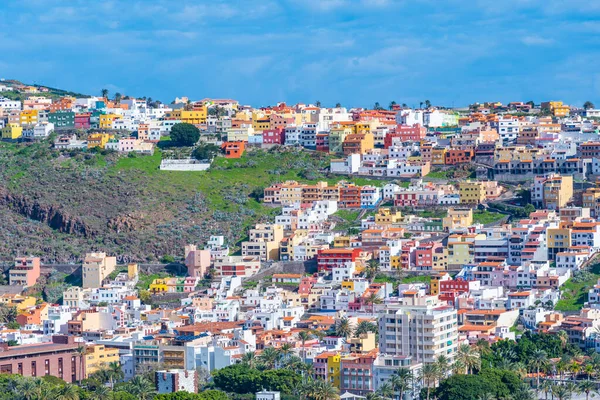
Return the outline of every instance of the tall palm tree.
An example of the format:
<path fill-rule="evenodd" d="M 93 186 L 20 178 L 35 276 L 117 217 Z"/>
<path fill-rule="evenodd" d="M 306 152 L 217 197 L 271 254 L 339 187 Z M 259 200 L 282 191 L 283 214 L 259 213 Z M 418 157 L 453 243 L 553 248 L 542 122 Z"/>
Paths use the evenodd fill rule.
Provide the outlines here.
<path fill-rule="evenodd" d="M 292 345 L 288 343 L 284 343 L 278 350 L 279 353 L 282 359 L 285 360 L 293 354 L 293 347 Z"/>
<path fill-rule="evenodd" d="M 377 391 L 380 396 L 385 399 L 392 399 L 394 396 L 394 390 L 391 384 L 386 382 L 387 383 L 382 384 Z"/>
<path fill-rule="evenodd" d="M 588 101 L 587 101 L 583 104 L 583 108 L 586 110 L 595 108 L 594 107 L 594 104 L 592 102 Z"/>
<path fill-rule="evenodd" d="M 371 332 L 376 334 L 378 330 L 378 328 L 376 324 L 372 322 L 368 321 L 362 321 L 357 324 L 357 326 L 354 332 L 354 336 L 358 337 L 362 334 Z"/>
<path fill-rule="evenodd" d="M 335 108 L 341 108 L 342 107 L 341 103 L 337 102 L 339 103 L 336 103 Z"/>
<path fill-rule="evenodd" d="M 366 399 L 369 400 L 383 400 L 382 396 L 377 392 L 369 392 L 368 394 L 367 392 Z"/>
<path fill-rule="evenodd" d="M 579 388 L 580 387 L 573 382 L 567 382 L 565 385 L 566 388 L 570 395 L 576 394 L 580 393 Z"/>
<path fill-rule="evenodd" d="M 429 100 L 425 100 L 425 106 L 426 108 L 430 108 L 431 106 L 431 102 Z"/>
<path fill-rule="evenodd" d="M 389 105 L 389 110 L 393 110 L 393 108 L 397 105 L 396 101 L 391 101 Z"/>
<path fill-rule="evenodd" d="M 302 347 L 303 358 L 303 362 L 306 362 L 306 354 L 305 343 L 313 339 L 313 335 L 311 332 L 307 331 L 300 331 L 297 336 L 300 341 L 301 341 Z"/>
<path fill-rule="evenodd" d="M 423 386 L 427 387 L 427 395 L 426 399 L 429 400 L 430 398 L 430 392 L 432 384 L 434 385 L 438 378 L 439 374 L 438 367 L 434 364 L 426 364 L 421 368 L 419 376 Z"/>
<path fill-rule="evenodd" d="M 127 391 L 135 396 L 137 396 L 139 400 L 146 400 L 151 399 L 155 392 L 154 386 L 149 380 L 143 377 L 138 375 L 133 378 L 129 382 L 127 386 Z"/>
<path fill-rule="evenodd" d="M 380 110 L 381 108 L 380 104 L 379 102 L 375 102 L 373 109 L 376 110 Z"/>
<path fill-rule="evenodd" d="M 102 89 L 101 92 L 102 97 L 104 98 L 108 98 L 109 91 L 107 90 L 109 89 Z"/>
<path fill-rule="evenodd" d="M 423 102 L 420 102 L 419 105 L 420 110 L 423 106 Z"/>
<path fill-rule="evenodd" d="M 318 99 L 315 103 L 315 106 L 319 108 L 321 107 L 321 103 Z"/>
<path fill-rule="evenodd" d="M 444 355 L 443 354 L 439 356 L 438 356 L 435 362 L 436 365 L 440 374 L 440 379 L 446 378 L 448 370 L 450 369 L 450 359 Z"/>
<path fill-rule="evenodd" d="M 268 348 L 263 349 L 258 357 L 261 362 L 265 365 L 267 369 L 274 369 L 279 361 L 279 352 L 275 348 L 271 347 L 266 347 Z"/>
<path fill-rule="evenodd" d="M 545 400 L 548 400 L 548 395 L 552 390 L 553 385 L 553 381 L 548 379 L 547 379 L 543 381 L 541 385 L 541 390 L 544 392 Z"/>
<path fill-rule="evenodd" d="M 539 379 L 540 369 L 546 366 L 548 362 L 548 356 L 546 352 L 542 350 L 537 350 L 531 355 L 529 363 L 532 367 L 536 369 L 536 393 L 540 392 L 539 391 L 540 380 Z"/>
<path fill-rule="evenodd" d="M 249 351 L 251 352 L 244 353 L 240 362 L 252 369 L 256 368 L 257 360 L 256 353 L 253 351 Z"/>
<path fill-rule="evenodd" d="M 597 384 L 589 380 L 584 380 L 586 381 L 581 381 L 579 384 L 579 388 L 580 392 L 585 393 L 586 397 L 586 400 L 589 400 L 590 394 L 598 392 L 597 391 Z"/>
<path fill-rule="evenodd" d="M 124 377 L 124 373 L 119 362 L 114 361 L 109 363 L 107 369 L 108 380 L 109 380 L 111 390 L 112 389 L 114 389 L 114 385 L 115 381 L 119 381 L 123 379 Z"/>
<path fill-rule="evenodd" d="M 376 304 L 382 304 L 384 300 L 380 297 L 378 293 L 374 292 L 370 292 L 364 299 L 364 303 L 367 305 L 370 305 L 371 311 L 371 313 L 374 313 L 374 309 Z"/>
<path fill-rule="evenodd" d="M 364 271 L 366 279 L 372 282 L 375 277 L 376 277 L 378 272 L 379 272 L 380 265 L 378 260 L 374 258 L 373 258 L 368 261 L 368 262 L 366 267 Z"/>
<path fill-rule="evenodd" d="M 342 338 L 346 339 L 350 336 L 351 336 L 353 330 L 352 325 L 347 317 L 343 317 L 337 321 L 335 327 L 335 335 L 339 337 L 344 337 Z"/>
<path fill-rule="evenodd" d="M 22 396 L 26 400 L 32 400 L 38 398 L 40 393 L 40 387 L 38 382 L 36 382 L 36 379 L 27 379 L 22 381 L 22 382 L 14 391 L 15 396 Z"/>
<path fill-rule="evenodd" d="M 568 342 L 568 336 L 566 332 L 567 331 L 561 330 L 557 333 L 557 336 L 560 340 L 562 348 L 564 349 L 566 346 Z"/>
<path fill-rule="evenodd" d="M 401 367 L 395 371 L 390 380 L 390 382 L 394 390 L 394 392 L 398 392 L 399 400 L 403 400 L 404 393 L 405 393 L 411 389 L 414 376 L 411 370 L 405 367 Z"/>
<path fill-rule="evenodd" d="M 121 93 L 117 92 L 116 94 L 115 92 L 114 99 L 115 103 L 119 104 L 122 98 L 122 97 Z"/>
<path fill-rule="evenodd" d="M 572 379 L 575 380 L 576 380 L 577 375 L 580 373 L 582 367 L 581 366 L 577 361 L 573 360 L 571 364 L 569 366 L 569 368 L 568 368 L 572 375 Z"/>
<path fill-rule="evenodd" d="M 461 361 L 465 368 L 465 373 L 470 374 L 475 368 L 479 368 L 480 364 L 480 357 L 478 352 L 468 344 L 462 344 L 458 349 L 456 356 L 456 359 Z"/>
<path fill-rule="evenodd" d="M 84 366 L 84 357 L 86 354 L 86 347 L 84 346 L 78 346 L 76 350 L 75 351 L 76 356 L 79 358 L 79 364 L 80 362 L 79 369 L 80 374 L 79 382 L 81 382 L 84 378 L 84 374 L 83 370 Z"/>

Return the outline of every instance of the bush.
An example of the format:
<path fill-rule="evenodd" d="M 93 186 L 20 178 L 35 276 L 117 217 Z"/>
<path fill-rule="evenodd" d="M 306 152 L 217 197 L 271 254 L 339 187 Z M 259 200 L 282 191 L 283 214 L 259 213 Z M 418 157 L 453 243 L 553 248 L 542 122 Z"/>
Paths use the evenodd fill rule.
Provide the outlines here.
<path fill-rule="evenodd" d="M 220 152 L 220 148 L 213 144 L 200 144 L 192 153 L 192 157 L 198 160 L 212 160 Z"/>
<path fill-rule="evenodd" d="M 187 123 L 180 123 L 173 125 L 170 135 L 172 143 L 178 146 L 191 146 L 195 145 L 198 141 L 200 137 L 200 132 L 197 127 L 191 124 Z"/>

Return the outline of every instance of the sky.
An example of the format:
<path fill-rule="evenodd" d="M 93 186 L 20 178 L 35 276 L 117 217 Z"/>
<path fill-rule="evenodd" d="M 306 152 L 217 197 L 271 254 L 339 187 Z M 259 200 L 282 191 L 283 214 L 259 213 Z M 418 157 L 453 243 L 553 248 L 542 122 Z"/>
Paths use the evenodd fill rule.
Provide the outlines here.
<path fill-rule="evenodd" d="M 176 96 L 187 96 L 191 99 L 230 98 L 258 107 L 284 101 L 289 104 L 321 102 L 323 106 L 370 107 L 377 102 L 386 107 L 391 100 L 413 106 L 428 99 L 435 105 L 451 107 L 486 101 L 533 101 L 560 100 L 580 106 L 588 99 L 600 106 L 600 1 L 580 0 L 214 0 L 207 1 L 164 0 L 0 0 L 0 78 L 15 79 L 95 95 L 105 88 L 110 92 L 171 102 Z"/>

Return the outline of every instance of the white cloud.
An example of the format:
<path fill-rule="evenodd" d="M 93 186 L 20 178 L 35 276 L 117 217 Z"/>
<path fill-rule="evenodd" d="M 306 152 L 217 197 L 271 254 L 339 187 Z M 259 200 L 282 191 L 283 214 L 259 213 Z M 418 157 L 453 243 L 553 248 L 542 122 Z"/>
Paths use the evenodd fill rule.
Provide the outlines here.
<path fill-rule="evenodd" d="M 521 42 L 526 45 L 529 46 L 545 46 L 550 45 L 554 43 L 554 40 L 550 38 L 546 38 L 536 35 L 529 35 L 521 38 Z"/>

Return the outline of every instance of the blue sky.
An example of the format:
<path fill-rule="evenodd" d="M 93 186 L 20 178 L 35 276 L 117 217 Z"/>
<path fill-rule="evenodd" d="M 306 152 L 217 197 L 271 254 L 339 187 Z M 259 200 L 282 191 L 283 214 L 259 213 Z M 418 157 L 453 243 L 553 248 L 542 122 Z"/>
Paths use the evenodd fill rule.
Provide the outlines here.
<path fill-rule="evenodd" d="M 321 101 L 323 105 L 370 106 L 376 101 L 386 106 L 391 100 L 412 105 L 428 99 L 434 104 L 456 106 L 487 100 L 518 101 L 560 99 L 579 106 L 588 99 L 600 106 L 600 1 L 572 0 L 243 0 L 182 1 L 162 0 L 125 1 L 74 0 L 1 0 L 0 8 L 0 76 L 98 95 L 103 88 L 134 96 L 147 96 L 169 102 L 176 96 L 237 98 L 242 103 L 260 106 L 285 101 L 289 103 Z"/>

